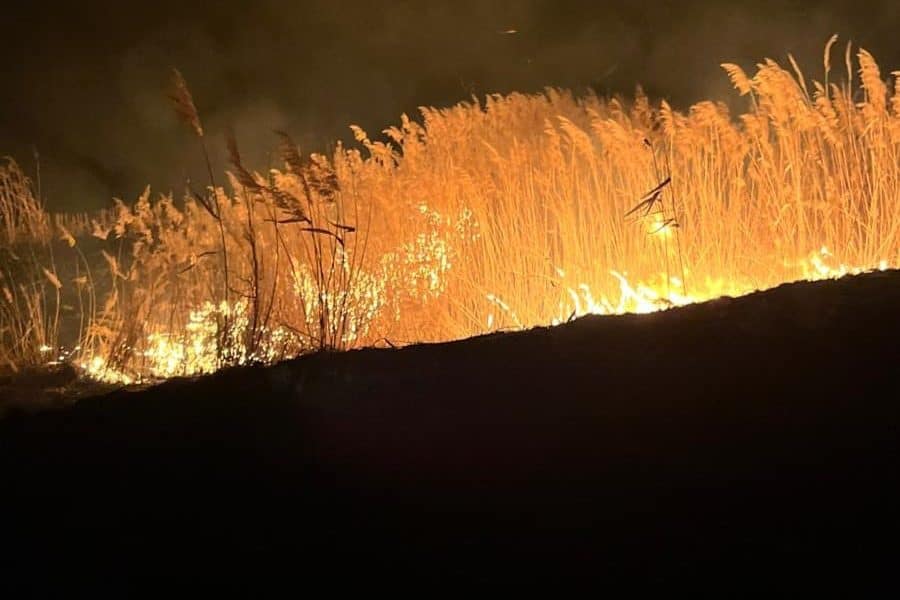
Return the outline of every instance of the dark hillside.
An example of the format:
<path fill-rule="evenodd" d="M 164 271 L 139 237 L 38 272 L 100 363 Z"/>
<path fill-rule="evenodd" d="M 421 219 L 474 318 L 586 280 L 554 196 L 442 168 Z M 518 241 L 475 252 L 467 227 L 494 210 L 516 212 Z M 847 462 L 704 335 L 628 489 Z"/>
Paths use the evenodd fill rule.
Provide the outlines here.
<path fill-rule="evenodd" d="M 148 577 L 187 577 L 249 587 L 281 578 L 298 589 L 317 579 L 353 584 L 414 579 L 522 581 L 554 577 L 667 579 L 729 573 L 733 582 L 767 580 L 781 574 L 825 580 L 862 572 L 866 583 L 890 578 L 899 554 L 900 511 L 900 272 L 888 271 L 817 283 L 798 283 L 736 299 L 726 299 L 648 315 L 584 318 L 562 326 L 396 350 L 369 350 L 306 357 L 268 368 L 239 368 L 201 379 L 173 381 L 139 393 L 124 391 L 80 401 L 69 408 L 0 420 L 0 466 L 3 472 L 4 547 L 15 555 L 1 567 L 18 574 L 39 564 L 46 579 L 60 581 L 64 567 L 113 590 L 141 589 Z"/>

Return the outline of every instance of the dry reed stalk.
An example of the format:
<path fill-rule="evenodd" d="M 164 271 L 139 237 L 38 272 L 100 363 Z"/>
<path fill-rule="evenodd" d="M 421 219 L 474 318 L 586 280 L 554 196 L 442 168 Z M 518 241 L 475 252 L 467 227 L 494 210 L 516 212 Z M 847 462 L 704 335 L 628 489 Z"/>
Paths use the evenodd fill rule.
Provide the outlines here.
<path fill-rule="evenodd" d="M 370 345 L 385 339 L 411 341 L 445 340 L 508 327 L 528 327 L 593 311 L 645 310 L 684 300 L 689 279 L 691 299 L 736 293 L 857 266 L 900 265 L 900 214 L 896 203 L 900 180 L 900 83 L 885 86 L 873 56 L 858 50 L 859 78 L 855 84 L 851 48 L 845 51 L 846 81 L 838 82 L 831 72 L 832 37 L 824 52 L 825 82 L 808 82 L 792 58 L 787 69 L 772 61 L 761 62 L 751 76 L 732 63 L 722 65 L 741 96 L 749 97 L 747 110 L 733 117 L 720 103 L 702 102 L 681 113 L 663 101 L 654 106 L 640 91 L 632 102 L 550 89 L 541 94 L 496 95 L 442 109 L 422 108 L 420 122 L 406 117 L 385 132 L 389 142 L 373 141 L 360 128 L 352 128 L 359 147 L 338 147 L 330 157 L 302 156 L 289 136 L 279 133 L 281 169 L 258 175 L 242 164 L 236 142 L 231 149 L 231 193 L 212 184 L 210 193 L 187 198 L 182 209 L 170 198 L 118 206 L 110 216 L 91 222 L 96 241 L 116 260 L 109 297 L 97 296 L 98 315 L 91 320 L 91 353 L 117 357 L 115 368 L 132 373 L 168 374 L 215 368 L 224 361 L 270 360 L 310 350 Z M 176 77 L 176 111 L 203 143 L 203 129 L 184 79 Z M 222 270 L 210 256 L 222 256 L 228 281 L 222 293 Z M 218 361 L 203 359 L 210 347 L 223 349 Z M 227 337 L 214 333 L 224 319 Z M 639 216 L 643 227 L 628 222 Z"/>

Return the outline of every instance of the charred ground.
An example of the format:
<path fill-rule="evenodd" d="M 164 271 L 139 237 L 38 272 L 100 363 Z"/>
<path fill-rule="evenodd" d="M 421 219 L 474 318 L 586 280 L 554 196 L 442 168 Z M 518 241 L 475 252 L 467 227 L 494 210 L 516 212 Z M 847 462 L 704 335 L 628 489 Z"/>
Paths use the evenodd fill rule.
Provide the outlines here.
<path fill-rule="evenodd" d="M 886 271 L 825 282 L 788 284 L 766 292 L 646 315 L 583 318 L 562 326 L 400 349 L 313 355 L 270 367 L 237 368 L 196 380 L 173 380 L 146 391 L 110 393 L 38 415 L 11 415 L 0 422 L 6 549 L 15 551 L 9 574 L 40 566 L 47 579 L 61 578 L 63 564 L 115 591 L 140 587 L 145 576 L 188 576 L 253 587 L 275 575 L 301 585 L 331 576 L 363 581 L 417 578 L 520 581 L 560 575 L 604 579 L 620 575 L 666 578 L 725 572 L 755 580 L 783 573 L 821 577 L 857 573 L 888 578 L 897 558 L 900 413 L 898 388 L 900 271 Z"/>

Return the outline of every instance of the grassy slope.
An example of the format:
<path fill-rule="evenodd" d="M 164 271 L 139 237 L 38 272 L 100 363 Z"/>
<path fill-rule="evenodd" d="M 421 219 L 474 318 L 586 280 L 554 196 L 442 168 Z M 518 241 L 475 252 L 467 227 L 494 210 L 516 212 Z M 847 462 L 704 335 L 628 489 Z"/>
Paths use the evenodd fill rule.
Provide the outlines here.
<path fill-rule="evenodd" d="M 811 566 L 819 576 L 842 573 L 853 564 L 885 576 L 898 556 L 881 550 L 898 532 L 900 417 L 897 370 L 900 327 L 900 272 L 890 271 L 829 282 L 793 284 L 739 299 L 726 299 L 651 315 L 587 318 L 563 326 L 397 350 L 369 350 L 302 358 L 270 368 L 238 368 L 196 381 L 173 381 L 140 393 L 121 392 L 80 402 L 70 408 L 0 422 L 0 466 L 6 474 L 5 514 L 17 514 L 7 539 L 24 563 L 58 565 L 88 555 L 104 581 L 151 569 L 153 575 L 180 573 L 255 584 L 259 571 L 290 576 L 295 583 L 331 572 L 393 578 L 413 575 L 520 579 L 555 574 L 678 576 L 723 570 L 755 579 L 785 569 L 796 575 Z"/>

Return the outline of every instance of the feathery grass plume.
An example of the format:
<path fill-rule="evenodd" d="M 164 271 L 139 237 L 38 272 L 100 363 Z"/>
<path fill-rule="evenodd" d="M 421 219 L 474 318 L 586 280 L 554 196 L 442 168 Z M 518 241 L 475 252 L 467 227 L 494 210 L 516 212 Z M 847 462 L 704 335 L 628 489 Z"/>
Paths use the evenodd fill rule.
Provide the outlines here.
<path fill-rule="evenodd" d="M 796 80 L 799 84 L 804 93 L 807 101 L 810 101 L 810 97 L 806 83 L 805 78 L 800 67 L 796 61 L 792 54 L 789 53 L 788 56 L 789 61 L 794 71 L 796 76 Z"/>
<path fill-rule="evenodd" d="M 845 50 L 845 65 L 846 69 L 847 77 L 846 87 L 848 96 L 850 96 L 850 92 L 852 89 L 853 76 L 852 59 L 852 41 L 848 41 Z"/>
<path fill-rule="evenodd" d="M 297 175 L 301 174 L 303 170 L 303 162 L 298 147 L 289 134 L 283 131 L 275 131 L 280 141 L 279 150 L 281 158 L 287 166 L 289 171 Z"/>
<path fill-rule="evenodd" d="M 308 194 L 308 188 L 303 175 L 304 171 L 304 165 L 297 146 L 288 133 L 281 131 L 275 131 L 279 141 L 279 154 L 288 172 L 299 179 L 303 184 L 304 194 Z M 310 219 L 301 205 L 299 197 L 288 189 L 284 189 L 276 185 L 271 190 L 276 203 L 281 209 L 291 214 L 291 217 L 283 222 L 302 222 L 309 223 Z"/>
<path fill-rule="evenodd" d="M 173 102 L 177 114 L 193 131 L 200 138 L 204 137 L 204 131 L 188 85 L 180 71 L 176 68 L 172 68 L 170 81 L 171 87 L 169 97 Z"/>
<path fill-rule="evenodd" d="M 732 63 L 723 63 L 719 66 L 725 70 L 730 80 L 741 96 L 749 94 L 752 90 L 752 85 L 751 81 L 740 66 Z"/>
<path fill-rule="evenodd" d="M 876 115 L 882 115 L 886 112 L 887 88 L 884 82 L 881 78 L 880 70 L 873 56 L 867 51 L 861 48 L 858 52 L 858 59 L 860 67 L 859 71 L 862 84 L 865 91 L 867 104 L 873 109 Z"/>
<path fill-rule="evenodd" d="M 313 154 L 310 159 L 305 171 L 305 177 L 309 184 L 310 188 L 316 192 L 320 199 L 326 202 L 333 202 L 340 190 L 340 185 L 335 172 L 330 163 L 321 156 Z"/>
<path fill-rule="evenodd" d="M 828 81 L 831 68 L 831 50 L 834 44 L 838 41 L 839 37 L 838 34 L 833 34 L 826 43 L 823 55 L 824 76 L 825 82 L 824 87 L 827 89 L 829 81 Z"/>
<path fill-rule="evenodd" d="M 245 189 L 256 194 L 261 194 L 264 190 L 263 185 L 257 181 L 251 173 L 244 167 L 238 147 L 235 135 L 232 129 L 228 128 L 225 133 L 226 147 L 230 163 L 234 171 L 236 178 Z"/>
<path fill-rule="evenodd" d="M 674 111 L 668 103 L 668 102 L 662 99 L 660 109 L 660 121 L 663 131 L 670 139 L 676 135 L 676 116 Z"/>

